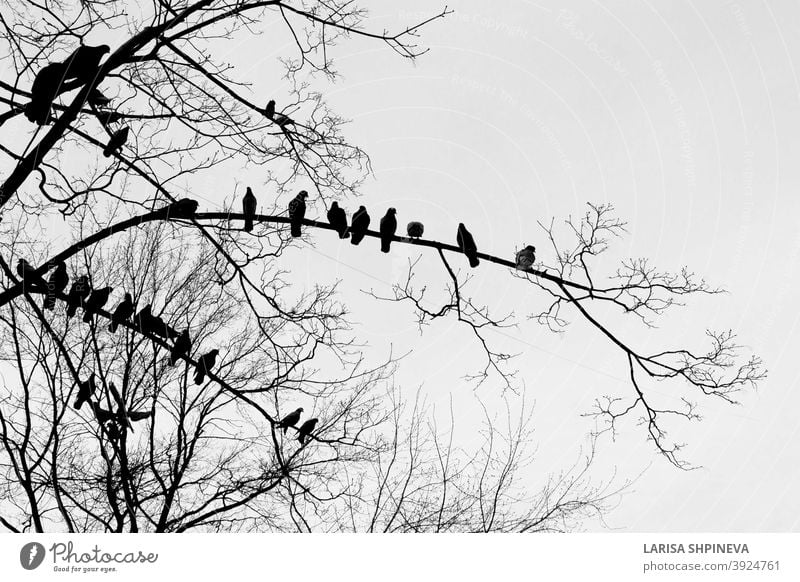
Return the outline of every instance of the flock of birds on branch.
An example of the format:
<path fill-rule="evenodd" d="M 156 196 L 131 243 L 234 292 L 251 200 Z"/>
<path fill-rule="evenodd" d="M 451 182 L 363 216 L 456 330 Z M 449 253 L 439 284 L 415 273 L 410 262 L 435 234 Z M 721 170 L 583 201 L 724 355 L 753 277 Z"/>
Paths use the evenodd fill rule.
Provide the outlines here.
<path fill-rule="evenodd" d="M 111 50 L 108 45 L 93 46 L 81 45 L 65 61 L 51 63 L 43 67 L 36 76 L 31 89 L 31 99 L 24 109 L 28 121 L 43 125 L 52 121 L 51 111 L 54 100 L 61 92 L 78 88 L 94 80 L 103 56 Z M 181 358 L 188 358 L 191 350 L 191 340 L 188 329 L 179 332 L 153 313 L 149 304 L 134 315 L 136 309 L 131 294 L 126 292 L 111 316 L 109 331 L 115 333 L 120 323 L 132 319 L 133 328 L 172 343 L 168 362 L 173 366 Z M 91 401 L 96 391 L 95 376 L 93 372 L 87 380 L 79 382 L 75 409 L 79 409 L 85 401 L 90 403 L 99 423 L 103 425 L 111 438 L 119 438 L 118 425 L 146 419 L 152 412 L 125 411 L 111 382 L 112 391 L 120 404 L 118 412 L 103 409 L 97 401 Z M 80 306 L 83 311 L 83 321 L 90 324 L 94 312 L 104 307 L 113 291 L 112 287 L 92 288 L 88 275 L 80 275 L 74 280 L 65 300 L 67 318 L 74 316 Z M 45 293 L 43 308 L 54 311 L 57 297 L 63 293 L 69 282 L 66 266 L 63 262 L 58 263 L 47 281 L 24 259 L 19 259 L 16 270 L 25 287 Z M 361 205 L 348 224 L 346 212 L 334 200 L 327 212 L 328 222 L 338 233 L 340 239 L 350 238 L 351 244 L 358 245 L 366 236 L 371 220 L 365 206 Z M 96 88 L 89 92 L 86 99 L 103 126 L 119 122 L 123 116 L 107 108 L 111 101 Z M 302 237 L 302 222 L 305 218 L 308 193 L 303 189 L 291 201 L 288 208 L 291 237 Z M 474 239 L 463 223 L 459 223 L 456 235 L 456 243 L 473 268 L 479 265 L 478 250 Z M 398 227 L 395 208 L 389 208 L 380 221 L 381 252 L 388 253 Z M 219 350 L 215 349 L 199 357 L 195 366 L 194 382 L 200 386 L 216 364 Z M 189 218 L 196 212 L 199 203 L 190 199 L 182 199 L 162 209 L 172 218 Z M 245 232 L 252 232 L 257 210 L 257 200 L 249 186 L 242 200 Z M 127 140 L 130 129 L 126 126 L 111 133 L 102 155 L 109 157 L 120 150 Z M 290 117 L 276 110 L 276 103 L 271 99 L 262 113 L 284 131 L 295 122 Z M 516 254 L 516 267 L 528 271 L 535 263 L 535 247 L 528 245 Z M 285 432 L 299 422 L 303 409 L 299 408 L 275 424 Z M 302 445 L 316 427 L 318 419 L 314 417 L 304 422 L 298 430 L 298 439 Z M 407 224 L 407 236 L 418 240 L 425 232 L 422 222 L 412 221 Z"/>

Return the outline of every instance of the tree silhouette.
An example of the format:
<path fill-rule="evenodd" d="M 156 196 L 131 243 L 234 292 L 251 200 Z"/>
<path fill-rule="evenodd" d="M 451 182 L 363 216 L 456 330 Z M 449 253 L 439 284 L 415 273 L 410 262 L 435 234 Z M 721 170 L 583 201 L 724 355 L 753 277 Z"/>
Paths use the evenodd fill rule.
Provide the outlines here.
<path fill-rule="evenodd" d="M 336 42 L 351 36 L 384 43 L 405 59 L 419 58 L 418 30 L 450 13 L 446 8 L 406 30 L 375 32 L 365 11 L 350 2 L 167 0 L 128 11 L 129 4 L 77 0 L 71 5 L 13 4 L 4 10 L 1 36 L 7 60 L 0 84 L 3 164 L 0 315 L 4 366 L 14 368 L 15 381 L 3 380 L 0 414 L 1 459 L 0 522 L 11 531 L 186 531 L 191 530 L 524 531 L 571 530 L 589 515 L 602 515 L 627 483 L 592 486 L 588 479 L 597 433 L 581 461 L 538 491 L 520 484 L 519 470 L 527 461 L 531 435 L 526 410 L 509 410 L 505 429 L 486 411 L 479 449 L 472 455 L 443 437 L 420 400 L 410 407 L 389 380 L 398 360 L 369 365 L 355 341 L 335 284 L 319 283 L 291 294 L 280 259 L 313 228 L 338 243 L 343 230 L 324 219 L 334 200 L 355 209 L 359 187 L 371 167 L 364 151 L 343 138 L 344 123 L 306 83 L 306 75 L 337 76 L 331 60 Z M 568 311 L 593 325 L 627 359 L 630 384 L 626 396 L 597 397 L 598 432 L 613 431 L 621 418 L 639 415 L 656 451 L 678 467 L 688 466 L 664 426 L 665 417 L 697 418 L 693 398 L 715 397 L 733 403 L 737 392 L 765 376 L 757 356 L 741 359 L 733 332 L 708 332 L 711 346 L 702 354 L 679 346 L 648 354 L 626 342 L 602 315 L 610 307 L 647 325 L 688 295 L 720 293 L 686 270 L 678 274 L 660 272 L 643 259 L 625 261 L 611 275 L 596 272 L 598 258 L 624 229 L 610 206 L 591 205 L 583 218 L 566 220 L 566 238 L 551 224 L 538 224 L 555 257 L 526 267 L 516 264 L 516 250 L 467 249 L 473 269 L 462 275 L 463 241 L 437 241 L 364 229 L 364 236 L 436 254 L 449 281 L 444 304 L 431 302 L 410 264 L 405 282 L 377 300 L 411 304 L 420 326 L 438 318 L 453 317 L 482 348 L 486 364 L 468 376 L 478 384 L 494 379 L 513 394 L 517 390 L 512 355 L 495 350 L 485 331 L 511 324 L 466 295 L 471 280 L 489 270 L 530 285 L 546 302 L 533 318 L 555 331 L 564 330 Z M 279 22 L 295 53 L 283 59 L 287 89 L 280 95 L 260 95 L 241 81 L 223 56 L 227 40 L 256 33 L 262 22 Z M 232 175 L 247 164 L 264 170 L 265 182 L 256 187 L 264 214 L 240 212 L 243 192 L 235 192 L 224 211 L 210 211 L 191 194 L 207 175 Z M 43 281 L 63 262 L 72 283 L 85 275 L 92 289 L 113 288 L 112 297 L 71 320 L 65 312 L 84 305 Z M 77 76 L 66 71 L 55 88 L 52 76 L 85 39 L 110 35 L 119 40 L 102 60 Z M 682 408 L 665 407 L 650 387 L 659 379 L 683 383 L 689 391 Z M 92 405 L 76 411 L 70 404 L 91 373 L 97 380 Z M 127 292 L 137 308 L 151 307 L 146 318 L 113 316 Z M 304 187 L 315 201 L 302 216 L 286 209 Z M 306 412 L 287 432 L 280 421 L 300 404 Z M 48 219 L 66 223 L 70 243 L 47 227 Z M 25 286 L 11 264 L 25 258 L 24 279 L 43 283 Z M 215 365 L 206 367 L 197 359 L 219 348 Z M 319 421 L 298 441 L 298 430 L 314 417 Z M 199 365 L 206 382 L 192 382 Z"/>

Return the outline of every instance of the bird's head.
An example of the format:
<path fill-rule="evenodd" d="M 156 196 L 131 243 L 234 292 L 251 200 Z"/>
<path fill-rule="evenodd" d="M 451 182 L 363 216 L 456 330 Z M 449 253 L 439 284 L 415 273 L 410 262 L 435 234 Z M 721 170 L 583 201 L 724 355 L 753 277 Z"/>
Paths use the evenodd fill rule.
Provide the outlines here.
<path fill-rule="evenodd" d="M 308 194 L 307 191 L 303 190 L 301 190 L 298 195 L 303 198 L 308 198 Z"/>
<path fill-rule="evenodd" d="M 359 208 L 360 211 L 366 211 L 366 209 L 364 205 L 360 205 Z"/>
<path fill-rule="evenodd" d="M 387 212 L 388 215 L 396 215 L 396 210 L 394 207 L 390 207 Z"/>
<path fill-rule="evenodd" d="M 105 44 L 97 47 L 98 52 L 102 55 L 107 53 L 110 52 L 110 46 Z"/>
<path fill-rule="evenodd" d="M 339 208 L 338 203 L 337 201 L 333 201 L 331 204 L 331 209 L 337 209 Z"/>
<path fill-rule="evenodd" d="M 253 195 L 253 193 L 250 187 L 248 186 L 246 189 L 246 194 L 249 195 Z"/>
<path fill-rule="evenodd" d="M 215 357 L 219 354 L 219 350 L 215 348 L 216 349 L 212 349 L 209 353 L 211 355 L 214 357 Z"/>

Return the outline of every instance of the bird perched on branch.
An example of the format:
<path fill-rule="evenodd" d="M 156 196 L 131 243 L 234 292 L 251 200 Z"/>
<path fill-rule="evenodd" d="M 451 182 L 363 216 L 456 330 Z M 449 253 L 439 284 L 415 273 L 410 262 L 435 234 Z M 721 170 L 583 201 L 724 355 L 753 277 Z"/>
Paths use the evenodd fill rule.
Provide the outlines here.
<path fill-rule="evenodd" d="M 58 62 L 45 65 L 36 76 L 31 88 L 31 101 L 25 106 L 25 116 L 31 122 L 43 125 L 49 120 L 52 104 L 59 92 L 65 77 L 66 68 L 63 63 Z"/>
<path fill-rule="evenodd" d="M 413 238 L 419 238 L 423 235 L 424 231 L 424 225 L 420 222 L 416 221 L 408 222 L 407 229 L 407 233 L 408 237 Z"/>
<path fill-rule="evenodd" d="M 36 273 L 36 269 L 29 264 L 25 259 L 19 259 L 18 261 L 16 270 L 18 275 L 22 281 L 23 287 L 47 287 L 47 283 L 42 276 Z"/>
<path fill-rule="evenodd" d="M 457 243 L 462 252 L 468 257 L 470 266 L 475 269 L 479 264 L 479 260 L 477 256 L 477 248 L 474 240 L 470 232 L 466 228 L 463 223 L 459 223 L 457 234 Z"/>
<path fill-rule="evenodd" d="M 123 301 L 119 303 L 112 316 L 112 321 L 109 327 L 110 333 L 115 333 L 119 324 L 124 321 L 125 321 L 133 315 L 135 308 L 131 294 L 126 292 Z"/>
<path fill-rule="evenodd" d="M 289 217 L 291 221 L 291 237 L 300 237 L 302 220 L 304 219 L 306 210 L 306 204 L 305 200 L 308 196 L 308 194 L 305 190 L 301 190 L 297 195 L 290 203 L 288 209 Z"/>
<path fill-rule="evenodd" d="M 109 157 L 116 152 L 120 150 L 122 146 L 126 143 L 129 133 L 129 127 L 126 126 L 121 129 L 114 132 L 110 138 L 109 141 L 103 150 L 103 157 Z"/>
<path fill-rule="evenodd" d="M 395 234 L 397 229 L 396 209 L 392 207 L 387 210 L 385 215 L 381 218 L 379 227 L 381 238 L 381 252 L 385 253 L 389 253 L 392 238 Z"/>
<path fill-rule="evenodd" d="M 216 365 L 216 359 L 219 352 L 218 349 L 214 349 L 198 358 L 194 380 L 196 385 L 200 385 L 204 382 L 206 374 Z"/>
<path fill-rule="evenodd" d="M 312 419 L 305 421 L 301 426 L 299 430 L 297 439 L 301 444 L 305 444 L 305 440 L 312 432 L 315 428 L 318 422 L 318 418 L 312 418 Z"/>
<path fill-rule="evenodd" d="M 88 276 L 82 275 L 73 281 L 73 283 L 68 294 L 67 303 L 68 305 L 66 314 L 68 318 L 74 316 L 78 307 L 83 307 L 84 302 L 91 292 L 91 289 Z"/>
<path fill-rule="evenodd" d="M 347 219 L 345 211 L 340 207 L 336 201 L 333 201 L 327 213 L 327 217 L 329 224 L 337 230 L 340 239 L 349 238 Z"/>
<path fill-rule="evenodd" d="M 140 310 L 134 317 L 134 324 L 142 331 L 152 333 L 153 324 L 152 305 L 148 304 Z"/>
<path fill-rule="evenodd" d="M 175 365 L 178 359 L 188 354 L 191 348 L 191 341 L 188 328 L 178 336 L 170 352 L 170 365 Z"/>
<path fill-rule="evenodd" d="M 363 239 L 369 226 L 371 220 L 365 206 L 361 205 L 357 211 L 353 214 L 350 229 L 351 237 L 351 244 L 358 245 Z"/>
<path fill-rule="evenodd" d="M 108 300 L 113 289 L 111 286 L 98 289 L 94 289 L 84 305 L 84 310 L 83 321 L 87 323 L 91 322 L 92 316 L 92 312 L 102 308 Z"/>
<path fill-rule="evenodd" d="M 103 409 L 98 402 L 94 402 L 92 405 L 97 419 L 100 424 L 104 424 L 108 422 L 117 420 L 117 416 L 113 412 L 109 410 Z"/>
<path fill-rule="evenodd" d="M 534 246 L 528 245 L 516 254 L 516 268 L 518 269 L 527 270 L 531 268 L 535 262 L 535 254 L 536 250 Z"/>
<path fill-rule="evenodd" d="M 284 417 L 276 426 L 278 428 L 282 428 L 284 435 L 288 428 L 296 426 L 300 419 L 302 413 L 304 409 L 303 410 L 302 406 Z"/>
<path fill-rule="evenodd" d="M 66 266 L 64 262 L 59 262 L 48 280 L 47 285 L 48 291 L 43 306 L 46 310 L 53 310 L 55 306 L 56 294 L 64 293 L 63 292 L 69 281 Z"/>
<path fill-rule="evenodd" d="M 153 416 L 153 409 L 145 411 L 128 411 L 127 416 L 130 420 L 134 422 L 138 422 L 144 420 Z"/>
<path fill-rule="evenodd" d="M 197 201 L 188 198 L 184 198 L 170 204 L 164 208 L 168 217 L 177 218 L 189 218 L 195 214 L 199 205 Z"/>
<path fill-rule="evenodd" d="M 74 407 L 77 411 L 80 409 L 84 402 L 89 402 L 91 398 L 96 390 L 95 375 L 93 372 L 85 382 L 79 382 L 78 387 L 78 392 L 74 403 Z"/>
<path fill-rule="evenodd" d="M 94 79 L 98 72 L 100 62 L 105 54 L 111 50 L 108 45 L 91 46 L 87 45 L 80 45 L 64 62 L 66 79 L 76 78 L 82 84 L 90 83 Z"/>
<path fill-rule="evenodd" d="M 110 99 L 106 96 L 98 89 L 94 88 L 89 94 L 87 99 L 90 104 L 100 108 L 104 107 L 110 103 Z"/>
<path fill-rule="evenodd" d="M 253 228 L 253 223 L 257 208 L 257 200 L 250 187 L 247 187 L 245 195 L 242 200 L 243 212 L 245 219 L 244 231 L 251 232 Z"/>
<path fill-rule="evenodd" d="M 265 116 L 271 120 L 272 120 L 275 114 L 275 110 L 276 104 L 275 100 L 270 100 L 267 104 L 265 110 Z"/>

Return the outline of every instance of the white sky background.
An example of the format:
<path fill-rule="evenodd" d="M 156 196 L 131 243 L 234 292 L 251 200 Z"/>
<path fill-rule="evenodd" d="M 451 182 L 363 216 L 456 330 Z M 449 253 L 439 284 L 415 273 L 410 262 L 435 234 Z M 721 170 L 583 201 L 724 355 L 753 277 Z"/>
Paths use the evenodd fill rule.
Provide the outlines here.
<path fill-rule="evenodd" d="M 793 58 L 799 53 L 800 7 L 793 3 L 578 2 L 537 4 L 517 1 L 497 4 L 467 0 L 450 3 L 456 14 L 423 30 L 422 43 L 432 49 L 413 66 L 366 42 L 343 43 L 336 59 L 344 79 L 326 93 L 334 108 L 354 121 L 347 134 L 370 153 L 376 175 L 363 190 L 375 222 L 389 205 L 397 207 L 400 225 L 417 218 L 426 223 L 426 236 L 450 241 L 460 220 L 470 226 L 481 250 L 511 257 L 523 243 L 535 244 L 543 261 L 553 260 L 538 232 L 535 221 L 582 213 L 587 201 L 612 203 L 631 231 L 597 265 L 598 272 L 614 271 L 617 258 L 647 256 L 660 268 L 676 271 L 684 265 L 731 293 L 722 296 L 693 298 L 686 309 L 674 309 L 654 331 L 644 331 L 632 321 L 618 329 L 625 339 L 653 350 L 681 345 L 700 346 L 705 329 L 736 329 L 741 342 L 763 358 L 770 374 L 758 392 L 743 393 L 740 407 L 700 400 L 703 422 L 671 424 L 673 437 L 688 444 L 683 458 L 703 468 L 683 473 L 654 456 L 641 428 L 627 422 L 615 442 L 602 441 L 603 464 L 627 478 L 652 465 L 608 521 L 614 527 L 635 531 L 798 531 L 800 472 L 797 373 L 793 355 L 799 352 L 796 304 L 800 247 L 798 208 L 800 89 Z M 534 423 L 539 454 L 530 471 L 532 485 L 575 458 L 591 422 L 580 416 L 598 395 L 627 393 L 625 358 L 578 318 L 563 338 L 547 333 L 523 318 L 546 300 L 493 266 L 475 270 L 474 295 L 488 297 L 495 313 L 513 309 L 522 325 L 507 334 L 518 339 L 500 344 L 522 354 L 517 361 L 529 405 L 535 402 Z M 467 440 L 480 416 L 477 398 L 496 406 L 496 385 L 486 384 L 476 393 L 457 378 L 479 364 L 480 353 L 469 332 L 448 322 L 429 327 L 420 338 L 405 307 L 357 300 L 352 306 L 364 337 L 377 351 L 415 349 L 397 378 L 410 393 L 418 385 L 442 414 L 454 394 L 458 435 Z M 391 260 L 379 254 L 377 245 L 338 246 L 318 235 L 318 252 L 339 257 L 340 264 L 312 251 L 301 256 L 315 278 L 329 273 L 345 278 L 345 290 L 384 289 L 402 277 L 407 247 L 394 249 Z M 439 6 L 430 2 L 403 3 L 371 2 L 372 26 L 402 27 Z M 441 280 L 436 257 L 425 255 L 418 276 Z M 650 387 L 670 393 L 676 384 Z"/>
<path fill-rule="evenodd" d="M 456 13 L 421 30 L 420 44 L 432 50 L 413 64 L 374 42 L 344 40 L 333 53 L 342 80 L 322 88 L 334 110 L 353 121 L 345 133 L 371 155 L 374 173 L 361 192 L 375 227 L 388 206 L 396 206 L 402 231 L 409 219 L 425 222 L 425 237 L 454 242 L 457 222 L 465 221 L 482 251 L 509 257 L 524 244 L 535 244 L 544 263 L 554 260 L 536 223 L 584 213 L 587 202 L 612 203 L 630 231 L 594 264 L 597 273 L 613 273 L 620 258 L 645 256 L 662 270 L 678 271 L 684 265 L 730 294 L 695 298 L 658 321 L 659 329 L 646 331 L 631 318 L 614 328 L 624 339 L 646 351 L 703 346 L 705 329 L 734 329 L 745 346 L 763 358 L 770 375 L 757 392 L 744 392 L 739 407 L 697 398 L 703 422 L 669 424 L 673 438 L 688 444 L 681 458 L 703 468 L 683 473 L 656 455 L 633 418 L 622 425 L 616 441 L 602 440 L 596 477 L 633 477 L 650 467 L 608 519 L 609 526 L 632 531 L 800 531 L 800 447 L 798 374 L 792 354 L 800 353 L 797 306 L 800 250 L 798 187 L 800 183 L 800 85 L 793 58 L 800 53 L 800 7 L 792 2 L 548 2 L 457 0 L 448 4 Z M 482 354 L 469 329 L 445 320 L 418 334 L 409 306 L 380 303 L 360 293 L 363 288 L 388 295 L 390 283 L 403 280 L 407 259 L 419 256 L 410 246 L 395 245 L 390 256 L 380 254 L 377 240 L 368 240 L 356 248 L 326 233 L 310 233 L 293 258 L 299 282 L 343 280 L 341 298 L 350 304 L 356 331 L 373 359 L 414 350 L 401 364 L 396 380 L 412 399 L 418 386 L 444 423 L 452 396 L 458 441 L 468 447 L 482 416 L 479 399 L 501 418 L 504 413 L 497 382 L 488 382 L 475 392 L 460 376 L 482 368 Z M 494 337 L 496 347 L 515 352 L 526 406 L 534 406 L 536 461 L 524 475 L 534 490 L 551 474 L 574 463 L 593 422 L 581 416 L 599 395 L 629 395 L 625 357 L 571 310 L 563 312 L 574 322 L 564 335 L 556 336 L 524 317 L 541 309 L 548 299 L 495 264 L 473 270 L 472 294 L 499 315 L 513 310 L 520 325 Z M 265 35 L 222 45 L 244 81 L 258 80 L 257 87 L 279 100 L 287 89 L 279 82 L 276 58 L 292 50 L 281 23 L 267 24 Z M 369 1 L 369 28 L 393 30 L 411 25 L 443 6 L 430 1 L 400 2 Z M 219 207 L 234 194 L 233 178 L 227 171 L 203 178 L 204 191 L 193 191 L 202 209 Z M 425 253 L 416 274 L 434 299 L 445 274 L 435 253 Z M 271 196 L 253 172 L 238 177 L 237 198 L 249 182 L 266 203 Z M 679 384 L 661 384 L 648 387 L 670 398 Z M 464 257 L 453 257 L 454 265 L 467 269 Z M 350 215 L 358 202 L 343 203 Z M 325 216 L 319 206 L 307 215 Z M 516 411 L 522 399 L 509 399 Z"/>

